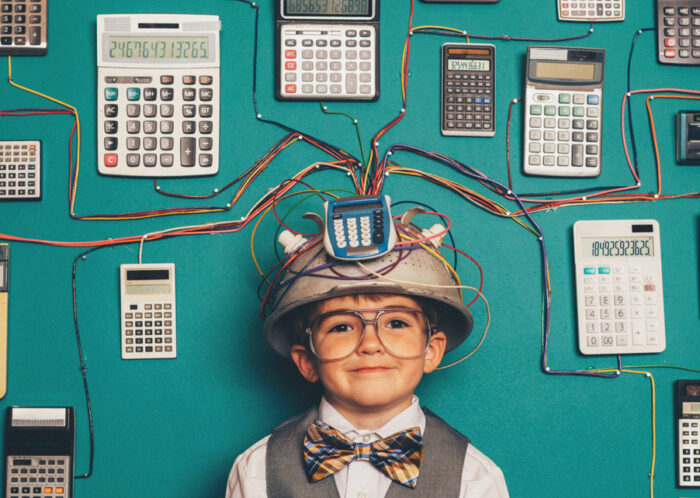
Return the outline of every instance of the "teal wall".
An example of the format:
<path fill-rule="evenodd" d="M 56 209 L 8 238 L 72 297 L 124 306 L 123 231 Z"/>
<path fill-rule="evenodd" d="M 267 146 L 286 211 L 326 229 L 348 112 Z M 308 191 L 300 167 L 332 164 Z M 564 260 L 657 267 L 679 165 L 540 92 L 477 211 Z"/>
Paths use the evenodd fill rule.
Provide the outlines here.
<path fill-rule="evenodd" d="M 259 281 L 249 250 L 252 225 L 236 234 L 180 238 L 145 244 L 144 262 L 175 262 L 177 278 L 178 356 L 177 360 L 122 361 L 119 350 L 119 264 L 138 262 L 138 245 L 99 250 L 77 264 L 78 315 L 94 412 L 96 453 L 93 477 L 76 483 L 76 497 L 221 497 L 233 458 L 281 422 L 317 401 L 318 394 L 264 344 L 255 291 Z M 453 219 L 456 243 L 482 264 L 485 274 L 484 292 L 491 304 L 492 326 L 480 351 L 461 365 L 427 376 L 417 392 L 424 403 L 464 433 L 503 469 L 512 497 L 647 497 L 652 446 L 651 391 L 646 377 L 627 374 L 615 380 L 548 376 L 541 371 L 541 270 L 537 239 L 513 222 L 492 216 L 436 187 L 417 179 L 389 176 L 384 191 L 394 199 L 427 202 Z M 14 80 L 77 106 L 83 129 L 82 156 L 76 212 L 83 215 L 201 204 L 156 195 L 151 180 L 104 178 L 96 170 L 95 19 L 98 13 L 153 12 L 218 14 L 222 19 L 221 168 L 217 177 L 159 182 L 166 188 L 185 193 L 206 193 L 231 181 L 285 134 L 255 119 L 252 103 L 253 8 L 235 0 L 51 1 L 49 54 L 39 58 L 13 58 Z M 700 215 L 697 201 L 681 199 L 639 204 L 568 207 L 534 215 L 545 234 L 551 272 L 552 320 L 549 361 L 553 370 L 615 366 L 614 357 L 585 357 L 577 352 L 572 226 L 579 219 L 655 218 L 660 222 L 668 346 L 664 353 L 623 358 L 623 365 L 656 364 L 700 367 L 698 236 Z M 89 445 L 87 419 L 72 316 L 71 264 L 80 250 L 12 242 L 8 392 L 0 408 L 12 405 L 72 405 L 77 413 L 77 473 L 87 472 Z M 303 143 L 284 151 L 254 183 L 231 212 L 124 222 L 73 221 L 68 216 L 66 195 L 68 187 L 67 140 L 72 122 L 69 117 L 0 118 L 0 138 L 41 138 L 44 148 L 44 200 L 0 205 L 0 233 L 51 240 L 80 241 L 141 234 L 169 227 L 240 218 L 262 193 L 305 166 L 326 156 Z M 505 136 L 508 101 L 523 94 L 523 68 L 527 43 L 497 41 L 497 135 L 492 138 L 445 138 L 439 132 L 439 54 L 443 36 L 413 36 L 408 95 L 408 115 L 380 141 L 381 152 L 392 143 L 407 143 L 447 154 L 502 182 L 506 181 Z M 599 178 L 584 180 L 528 179 L 519 172 L 523 105 L 516 105 L 511 139 L 515 191 L 526 192 L 630 183 L 630 177 L 621 146 L 620 115 L 629 46 L 636 29 L 655 26 L 654 1 L 628 0 L 627 18 L 623 23 L 597 24 L 591 37 L 570 44 L 607 49 L 603 134 L 603 172 Z M 554 37 L 584 34 L 588 25 L 557 22 L 555 0 L 504 0 L 494 5 L 430 5 L 416 2 L 414 25 L 442 24 L 481 34 Z M 258 98 L 262 114 L 360 155 L 354 128 L 345 117 L 322 115 L 317 103 L 282 103 L 273 99 L 273 1 L 261 1 Z M 402 108 L 399 80 L 401 52 L 408 22 L 409 0 L 383 0 L 381 10 L 381 97 L 377 103 L 329 104 L 330 109 L 351 112 L 359 121 L 365 142 Z M 682 491 L 675 489 L 673 381 L 700 374 L 655 368 L 657 449 L 655 485 L 656 497 L 700 497 L 700 490 Z M 662 162 L 664 194 L 700 190 L 700 168 L 675 166 L 674 115 L 682 108 L 700 109 L 700 102 L 668 100 L 653 104 Z M 646 31 L 638 40 L 632 67 L 632 88 L 698 88 L 700 69 L 662 66 L 655 61 L 655 33 Z M 633 98 L 643 192 L 654 192 L 655 178 L 653 151 L 643 97 Z M 445 168 L 404 152 L 393 156 L 399 163 L 444 175 L 485 193 L 483 188 Z M 0 108 L 43 107 L 51 104 L 1 83 Z M 274 264 L 272 216 L 262 222 L 256 237 L 257 254 L 265 269 Z M 308 179 L 317 188 L 353 188 L 347 176 L 328 172 Z M 486 319 L 482 305 L 475 304 L 475 334 L 449 360 L 473 348 Z M 478 282 L 474 267 L 462 259 L 459 267 L 465 284 Z M 291 218 L 298 228 L 301 211 L 322 209 L 316 200 L 308 200 Z M 5 58 L 0 61 L 0 80 L 6 77 Z M 229 201 L 228 194 L 211 202 L 218 206 Z"/>

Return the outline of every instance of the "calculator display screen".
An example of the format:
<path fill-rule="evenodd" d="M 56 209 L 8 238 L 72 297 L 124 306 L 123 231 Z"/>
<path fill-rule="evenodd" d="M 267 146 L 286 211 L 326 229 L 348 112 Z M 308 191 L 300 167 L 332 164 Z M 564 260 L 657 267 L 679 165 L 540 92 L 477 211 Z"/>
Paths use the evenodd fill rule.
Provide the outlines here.
<path fill-rule="evenodd" d="M 290 15 L 337 16 L 370 16 L 371 0 L 285 0 L 285 14 Z"/>
<path fill-rule="evenodd" d="M 688 139 L 693 141 L 697 141 L 700 140 L 700 126 L 698 125 L 693 124 L 688 127 Z M 700 118 L 699 114 L 696 118 Z"/>
<path fill-rule="evenodd" d="M 206 36 L 119 36 L 109 35 L 105 57 L 112 60 L 196 60 L 210 60 L 210 39 Z"/>
<path fill-rule="evenodd" d="M 170 285 L 166 284 L 155 284 L 151 285 L 127 285 L 124 292 L 128 295 L 150 295 L 171 294 Z"/>
<path fill-rule="evenodd" d="M 342 206 L 344 205 L 336 206 L 332 209 L 334 213 L 339 213 L 351 211 L 364 210 L 370 210 L 378 209 L 382 208 L 382 202 L 371 202 L 369 203 L 365 203 L 359 204 L 355 203 L 348 205 Z"/>
<path fill-rule="evenodd" d="M 448 70 L 453 71 L 453 70 L 460 71 L 490 71 L 490 60 L 474 59 L 448 59 Z"/>
<path fill-rule="evenodd" d="M 581 239 L 582 247 L 582 254 L 586 257 L 631 257 L 640 256 L 645 257 L 654 256 L 654 250 L 653 237 L 584 237 Z"/>
<path fill-rule="evenodd" d="M 686 415 L 700 415 L 700 402 L 683 402 L 683 414 Z"/>
<path fill-rule="evenodd" d="M 559 80 L 592 81 L 595 81 L 595 64 L 579 63 L 553 62 L 537 62 L 535 66 L 535 78 L 546 79 L 552 78 Z"/>

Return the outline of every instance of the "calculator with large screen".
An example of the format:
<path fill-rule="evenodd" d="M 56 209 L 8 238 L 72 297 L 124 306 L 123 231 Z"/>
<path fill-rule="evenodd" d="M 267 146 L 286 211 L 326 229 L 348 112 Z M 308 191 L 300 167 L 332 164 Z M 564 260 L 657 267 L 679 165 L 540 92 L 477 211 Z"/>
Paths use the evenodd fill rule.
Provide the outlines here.
<path fill-rule="evenodd" d="M 146 14 L 116 14 L 97 16 L 97 87 L 98 171 L 103 175 L 146 177 L 180 177 L 214 175 L 219 169 L 220 20 L 218 16 L 206 15 Z"/>
<path fill-rule="evenodd" d="M 373 101 L 379 98 L 379 0 L 278 0 L 276 11 L 276 98 L 283 100 L 332 100 Z"/>

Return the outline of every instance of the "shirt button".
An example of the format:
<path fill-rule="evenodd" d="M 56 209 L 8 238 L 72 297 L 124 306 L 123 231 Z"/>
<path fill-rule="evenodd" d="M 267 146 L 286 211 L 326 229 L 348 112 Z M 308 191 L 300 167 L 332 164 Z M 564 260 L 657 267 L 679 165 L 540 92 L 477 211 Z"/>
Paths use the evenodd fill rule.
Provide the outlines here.
<path fill-rule="evenodd" d="M 369 434 L 362 436 L 363 443 L 364 442 L 366 443 L 369 442 L 371 438 Z"/>

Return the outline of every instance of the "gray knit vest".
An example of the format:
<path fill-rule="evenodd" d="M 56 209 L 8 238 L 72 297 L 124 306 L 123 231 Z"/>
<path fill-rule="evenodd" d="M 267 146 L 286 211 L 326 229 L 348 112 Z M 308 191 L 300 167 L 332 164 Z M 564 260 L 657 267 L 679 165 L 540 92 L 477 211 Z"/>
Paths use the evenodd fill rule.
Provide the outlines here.
<path fill-rule="evenodd" d="M 273 430 L 267 445 L 266 466 L 267 493 L 269 498 L 340 498 L 333 476 L 329 476 L 315 483 L 310 483 L 306 477 L 303 456 L 303 440 L 309 425 L 318 418 L 317 408 L 312 408 L 306 412 L 285 422 Z M 423 436 L 424 451 L 422 464 L 416 488 L 412 489 L 392 481 L 385 498 L 405 497 L 424 498 L 440 497 L 444 498 L 459 497 L 463 467 L 469 440 L 429 410 L 423 407 L 426 418 L 426 426 Z"/>

